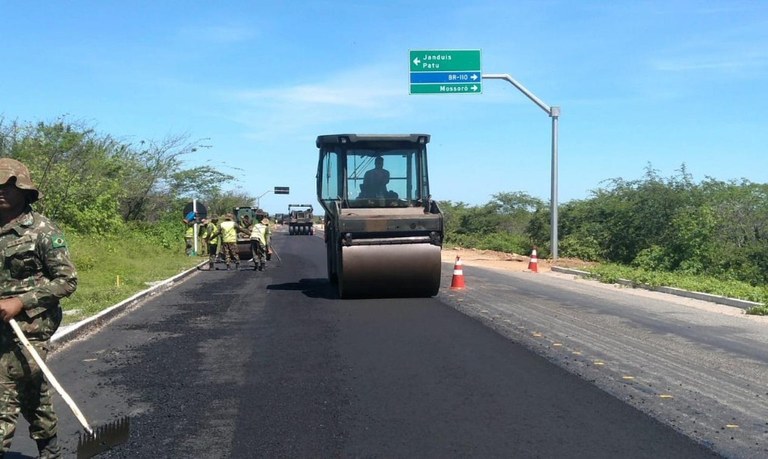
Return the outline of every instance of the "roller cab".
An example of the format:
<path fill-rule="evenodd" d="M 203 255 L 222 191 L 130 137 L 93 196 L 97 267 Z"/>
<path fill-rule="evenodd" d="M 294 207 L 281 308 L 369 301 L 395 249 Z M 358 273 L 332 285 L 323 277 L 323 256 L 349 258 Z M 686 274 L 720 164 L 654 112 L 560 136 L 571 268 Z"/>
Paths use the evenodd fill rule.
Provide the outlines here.
<path fill-rule="evenodd" d="M 443 217 L 437 205 L 430 197 L 427 160 L 427 145 L 431 137 L 425 134 L 379 135 L 340 134 L 319 136 L 316 143 L 319 150 L 317 181 L 318 200 L 325 211 L 325 236 L 329 282 L 336 285 L 340 297 L 425 297 L 434 295 L 439 291 L 441 263 L 440 253 L 443 239 Z"/>

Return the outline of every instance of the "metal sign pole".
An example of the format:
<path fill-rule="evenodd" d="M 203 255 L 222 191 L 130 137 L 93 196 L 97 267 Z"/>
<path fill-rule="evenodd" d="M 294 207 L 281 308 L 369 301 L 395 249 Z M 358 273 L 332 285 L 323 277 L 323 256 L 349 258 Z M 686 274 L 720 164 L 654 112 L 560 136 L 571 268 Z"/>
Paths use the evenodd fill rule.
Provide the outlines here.
<path fill-rule="evenodd" d="M 273 192 L 273 190 L 267 190 L 256 198 L 256 207 L 259 209 L 261 209 L 260 204 L 260 199 L 267 194 L 271 192 Z"/>
<path fill-rule="evenodd" d="M 483 74 L 481 79 L 502 79 L 508 81 L 538 106 L 544 110 L 552 119 L 552 154 L 551 177 L 551 255 L 553 260 L 558 260 L 558 203 L 557 199 L 558 191 L 557 185 L 558 181 L 558 119 L 560 115 L 560 108 L 548 106 L 508 74 Z"/>
<path fill-rule="evenodd" d="M 193 229 L 193 256 L 196 256 L 198 252 L 198 234 L 197 211 L 197 200 L 193 198 L 193 210 L 195 218 Z"/>
<path fill-rule="evenodd" d="M 552 259 L 557 261 L 558 257 L 558 167 L 558 122 L 560 111 L 559 107 L 552 107 L 550 113 L 552 120 L 552 138 L 551 181 L 551 245 Z"/>

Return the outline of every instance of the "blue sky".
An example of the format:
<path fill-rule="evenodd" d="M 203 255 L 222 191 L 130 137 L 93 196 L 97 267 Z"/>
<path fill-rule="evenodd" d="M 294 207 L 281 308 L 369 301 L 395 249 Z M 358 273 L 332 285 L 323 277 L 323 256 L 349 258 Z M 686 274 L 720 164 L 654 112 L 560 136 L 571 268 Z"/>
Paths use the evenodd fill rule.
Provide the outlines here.
<path fill-rule="evenodd" d="M 291 186 L 291 196 L 263 195 L 261 205 L 272 213 L 286 211 L 289 203 L 315 204 L 316 135 L 338 133 L 431 133 L 430 154 L 432 197 L 475 205 L 487 203 L 495 193 L 521 191 L 549 201 L 551 181 L 551 118 L 507 82 L 485 79 L 482 94 L 409 95 L 409 49 L 480 49 L 483 73 L 508 73 L 547 104 L 560 107 L 558 202 L 583 199 L 611 178 L 640 179 L 649 163 L 667 178 L 684 163 L 696 182 L 708 177 L 768 183 L 768 1 L 585 1 L 560 0 L 400 1 L 89 1 L 41 2 L 0 0 L 0 36 L 3 70 L 0 74 L 0 117 L 25 121 L 51 121 L 64 116 L 126 141 L 184 135 L 212 146 L 185 157 L 186 165 L 211 164 L 239 178 L 235 186 L 257 197 L 275 186 Z"/>

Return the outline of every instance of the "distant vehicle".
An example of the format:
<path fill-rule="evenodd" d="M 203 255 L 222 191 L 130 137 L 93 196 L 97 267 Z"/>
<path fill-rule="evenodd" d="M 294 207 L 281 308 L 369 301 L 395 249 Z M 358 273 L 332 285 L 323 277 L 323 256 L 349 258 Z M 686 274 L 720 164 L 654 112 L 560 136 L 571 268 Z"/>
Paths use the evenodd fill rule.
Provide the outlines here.
<path fill-rule="evenodd" d="M 318 200 L 325 211 L 325 239 L 327 251 L 327 269 L 330 282 L 336 285 L 339 297 L 433 297 L 439 291 L 441 271 L 441 250 L 444 234 L 442 213 L 430 196 L 427 163 L 427 145 L 431 136 L 424 134 L 394 135 L 370 135 L 339 134 L 319 136 L 315 142 L 320 151 L 316 178 Z M 378 183 L 366 179 L 372 169 L 380 169 L 387 169 Z"/>
<path fill-rule="evenodd" d="M 311 204 L 290 204 L 288 207 L 288 212 L 289 220 L 288 222 L 290 235 L 314 235 L 314 225 L 313 208 Z"/>
<path fill-rule="evenodd" d="M 262 209 L 251 207 L 235 207 L 233 210 L 233 214 L 236 222 L 239 226 L 243 226 L 243 217 L 247 216 L 251 224 L 253 224 L 270 215 Z M 250 260 L 252 257 L 250 239 L 250 234 L 246 234 L 238 233 L 237 242 L 238 255 L 241 260 Z"/>

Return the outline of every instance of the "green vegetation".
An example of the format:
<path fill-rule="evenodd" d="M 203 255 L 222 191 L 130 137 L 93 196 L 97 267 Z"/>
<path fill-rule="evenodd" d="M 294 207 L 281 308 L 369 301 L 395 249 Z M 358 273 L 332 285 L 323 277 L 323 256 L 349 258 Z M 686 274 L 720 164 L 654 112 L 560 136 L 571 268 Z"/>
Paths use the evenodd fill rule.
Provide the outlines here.
<path fill-rule="evenodd" d="M 198 142 L 191 142 L 184 136 L 169 137 L 160 141 L 146 140 L 126 142 L 98 133 L 92 128 L 62 119 L 51 122 L 28 123 L 10 122 L 0 117 L 0 156 L 18 159 L 27 165 L 43 197 L 34 207 L 53 220 L 64 230 L 79 277 L 78 291 L 63 301 L 65 324 L 90 316 L 149 287 L 152 283 L 167 279 L 203 261 L 201 257 L 189 257 L 184 254 L 184 238 L 185 224 L 182 219 L 184 206 L 195 198 L 206 204 L 209 215 L 221 215 L 236 206 L 252 206 L 256 199 L 246 194 L 223 190 L 224 186 L 235 182 L 235 178 L 208 166 L 185 168 L 183 158 L 209 147 Z"/>
<path fill-rule="evenodd" d="M 65 229 L 80 276 L 78 291 L 64 302 L 68 322 L 88 316 L 198 263 L 203 259 L 184 256 L 182 208 L 195 197 L 206 204 L 210 216 L 225 213 L 236 206 L 252 206 L 256 200 L 248 195 L 222 189 L 236 180 L 210 166 L 186 168 L 183 159 L 209 146 L 180 136 L 153 141 L 124 142 L 82 124 L 60 119 L 53 122 L 25 123 L 0 119 L 0 156 L 19 159 L 26 164 L 44 197 L 34 206 Z M 639 283 L 667 286 L 768 303 L 768 185 L 741 181 L 722 182 L 709 178 L 696 184 L 683 166 L 674 177 L 662 178 L 649 166 L 641 180 L 612 179 L 586 199 L 563 203 L 559 209 L 559 257 L 598 262 L 589 270 L 606 283 L 622 278 Z M 488 203 L 478 206 L 443 201 L 438 204 L 445 214 L 446 244 L 529 255 L 535 245 L 541 258 L 550 256 L 550 203 L 521 192 L 501 192 Z M 750 314 L 768 314 L 768 307 L 751 308 Z"/>
<path fill-rule="evenodd" d="M 534 223 L 534 216 L 545 207 L 545 202 L 521 192 L 515 193 L 499 193 L 493 196 L 493 200 L 482 206 L 471 207 L 464 203 L 453 203 L 449 201 L 439 201 L 439 206 L 445 215 L 446 243 L 458 246 L 523 254 L 528 254 L 535 242 L 530 235 L 529 229 Z"/>
<path fill-rule="evenodd" d="M 742 281 L 725 279 L 703 275 L 693 275 L 677 272 L 655 271 L 648 271 L 642 268 L 606 263 L 581 269 L 590 272 L 594 278 L 606 283 L 615 283 L 621 279 L 628 280 L 638 285 L 647 285 L 653 287 L 664 286 L 705 293 L 760 303 L 768 304 L 768 286 L 754 286 Z M 766 315 L 768 311 L 764 305 L 748 309 L 749 314 Z"/>
<path fill-rule="evenodd" d="M 598 278 L 610 283 L 619 277 L 643 284 L 667 286 L 766 303 L 768 296 L 768 185 L 741 181 L 722 182 L 709 178 L 696 184 L 683 166 L 672 178 L 661 178 L 649 165 L 642 180 L 615 179 L 607 181 L 608 186 L 593 191 L 591 198 L 564 203 L 559 209 L 559 255 L 563 258 L 575 258 L 599 263 L 592 270 Z M 439 202 L 446 215 L 446 243 L 455 245 L 528 254 L 536 245 L 539 257 L 546 258 L 550 253 L 550 204 L 521 193 L 500 193 L 484 206 L 470 207 L 463 203 Z M 765 306 L 749 310 L 752 314 L 766 314 Z"/>
<path fill-rule="evenodd" d="M 193 267 L 202 262 L 203 258 L 186 256 L 183 249 L 184 245 L 181 237 L 176 236 L 177 247 L 173 249 L 162 246 L 159 241 L 138 232 L 128 232 L 122 237 L 111 236 L 99 237 L 66 233 L 74 263 L 78 270 L 79 283 L 78 288 L 74 295 L 62 301 L 62 306 L 65 312 L 64 323 L 71 323 L 92 316 L 108 307 L 151 287 L 155 282 L 162 281 Z"/>

